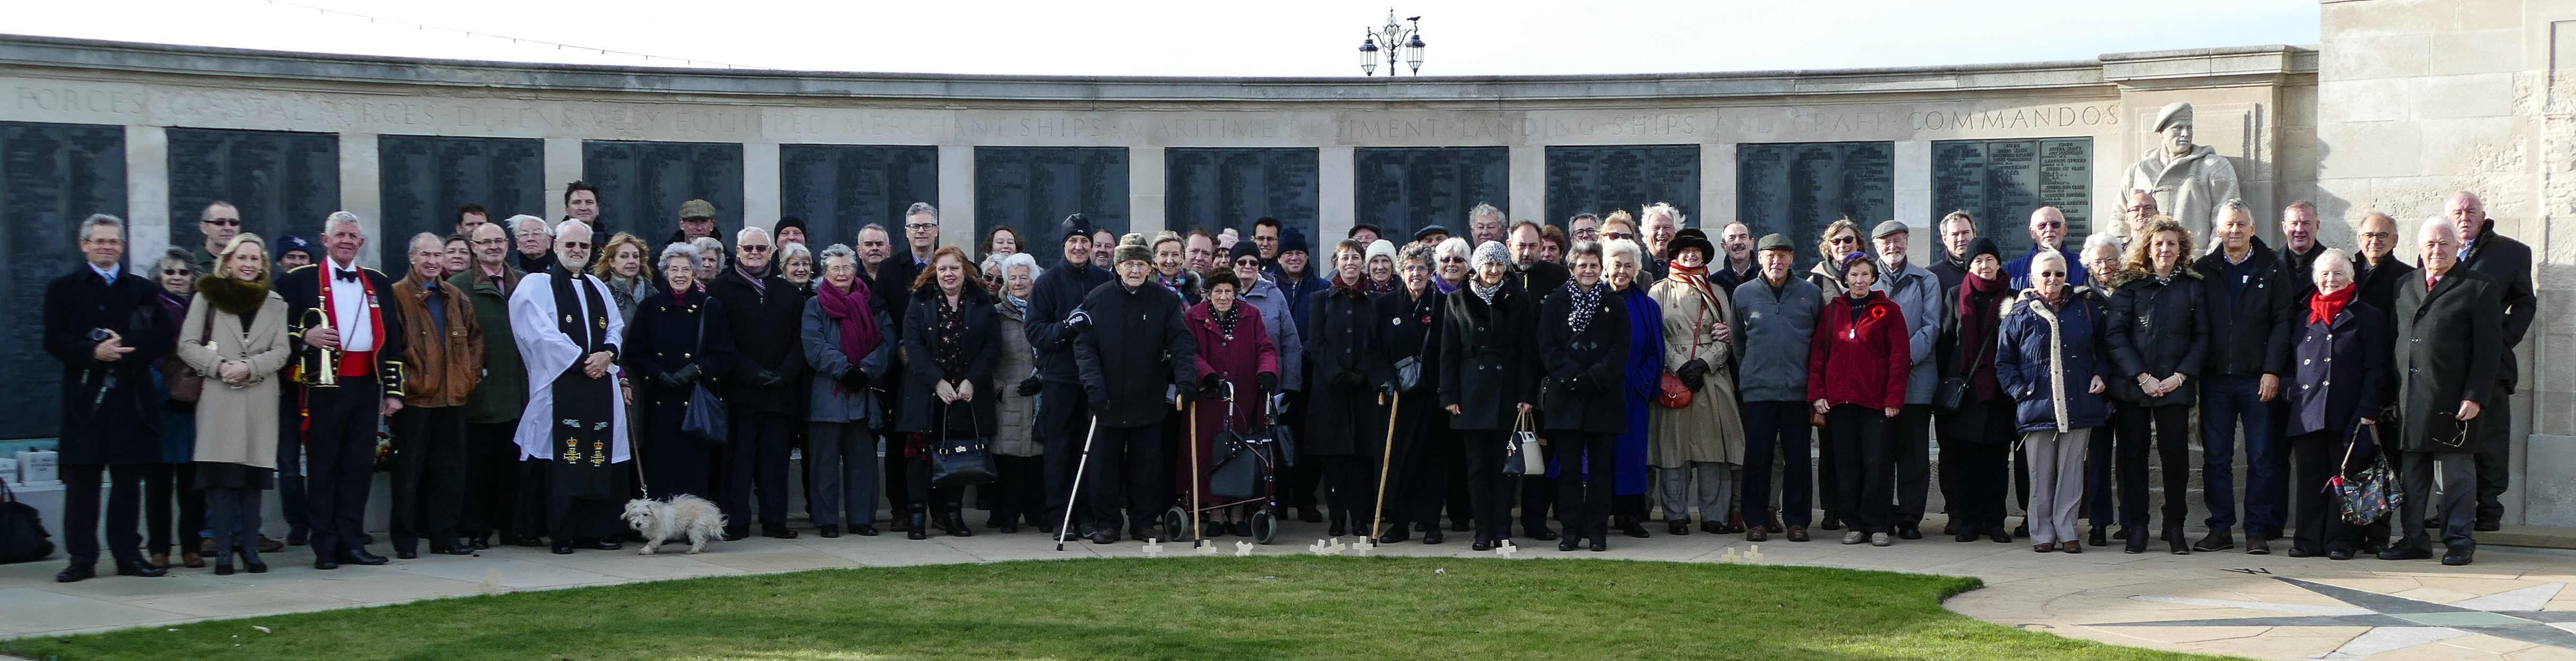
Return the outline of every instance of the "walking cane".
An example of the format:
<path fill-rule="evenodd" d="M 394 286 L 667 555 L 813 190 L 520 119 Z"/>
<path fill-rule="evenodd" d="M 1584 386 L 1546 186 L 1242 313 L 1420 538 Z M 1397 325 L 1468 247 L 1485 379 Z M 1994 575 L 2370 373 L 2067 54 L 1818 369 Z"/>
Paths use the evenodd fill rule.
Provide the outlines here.
<path fill-rule="evenodd" d="M 1392 461 L 1392 444 L 1395 432 L 1395 423 L 1400 405 L 1401 393 L 1391 393 L 1392 400 L 1382 397 L 1380 401 L 1388 403 L 1389 412 L 1385 448 L 1381 458 L 1381 467 L 1375 504 L 1373 508 L 1372 523 L 1369 536 L 1372 541 L 1384 535 L 1382 528 L 1382 517 L 1389 467 Z"/>
<path fill-rule="evenodd" d="M 1056 535 L 1056 551 L 1065 550 L 1065 538 L 1071 531 L 1070 524 L 1076 500 L 1081 490 L 1082 478 L 1098 425 L 1098 417 L 1093 415 L 1077 465 L 1077 471 L 1070 487 L 1071 491 L 1066 502 L 1063 518 Z"/>
<path fill-rule="evenodd" d="M 1184 423 L 1187 428 L 1190 473 L 1192 482 L 1189 489 L 1188 522 L 1194 549 L 1202 545 L 1200 522 L 1200 485 L 1202 472 L 1200 468 L 1195 413 L 1196 399 L 1192 398 L 1185 405 L 1181 402 L 1176 402 L 1176 408 L 1182 408 L 1185 413 Z"/>

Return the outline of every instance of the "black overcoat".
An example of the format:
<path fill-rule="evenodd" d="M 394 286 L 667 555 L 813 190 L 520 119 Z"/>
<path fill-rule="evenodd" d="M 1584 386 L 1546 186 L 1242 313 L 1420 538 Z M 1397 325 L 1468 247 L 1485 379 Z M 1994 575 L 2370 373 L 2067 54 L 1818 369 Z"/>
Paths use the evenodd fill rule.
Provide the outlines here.
<path fill-rule="evenodd" d="M 1166 396 L 1180 386 L 1194 394 L 1197 385 L 1195 342 L 1186 329 L 1181 297 L 1167 288 L 1145 282 L 1132 289 L 1116 280 L 1095 288 L 1080 306 L 1091 319 L 1090 331 L 1078 333 L 1074 341 L 1075 362 L 1093 413 L 1103 427 L 1129 428 L 1161 423 L 1174 409 Z"/>
<path fill-rule="evenodd" d="M 954 407 L 939 400 L 935 393 L 935 383 L 946 378 L 946 370 L 934 357 L 937 351 L 933 345 L 941 332 L 936 326 L 941 296 L 935 284 L 914 290 L 901 323 L 904 378 L 901 382 L 900 410 L 896 431 L 927 434 L 962 430 L 941 430 L 944 409 Z M 998 431 L 998 404 L 1003 390 L 994 381 L 994 370 L 1003 349 L 1000 336 L 1001 322 L 991 297 L 980 287 L 964 287 L 959 296 L 965 319 L 959 337 L 964 378 L 971 384 L 973 398 L 968 401 L 974 429 L 961 431 L 978 436 L 991 436 Z"/>
<path fill-rule="evenodd" d="M 2377 418 L 2388 399 L 2389 384 L 2386 347 L 2389 341 L 2388 317 L 2380 310 L 2357 300 L 2347 304 L 2330 322 L 2301 324 L 2296 352 L 2296 386 L 2284 389 L 2290 415 L 2286 421 L 2287 437 L 2321 431 L 2334 432 L 2339 440 L 2354 432 L 2361 417 Z"/>
<path fill-rule="evenodd" d="M 2125 279 L 2117 283 L 2107 306 L 2103 342 L 2112 366 L 2105 378 L 2107 391 L 2120 403 L 2141 406 L 2191 406 L 2197 402 L 2196 393 L 2210 339 L 2200 320 L 2202 277 L 2188 268 L 2179 268 L 2163 282 L 2142 272 L 2130 271 L 2106 277 Z M 2148 397 L 2135 379 L 2141 373 L 2161 379 L 2177 373 L 2185 375 L 2182 385 L 2162 397 Z"/>
<path fill-rule="evenodd" d="M 85 265 L 48 283 L 42 305 L 45 350 L 63 363 L 60 391 L 58 462 L 67 465 L 85 465 L 162 463 L 158 396 L 150 366 L 173 350 L 176 341 L 175 324 L 155 299 L 161 290 L 152 281 L 122 270 L 112 285 Z M 88 338 L 92 328 L 114 330 L 132 350 L 117 361 L 99 362 L 93 355 L 97 342 Z"/>
<path fill-rule="evenodd" d="M 1472 282 L 1445 297 L 1446 315 L 1440 327 L 1438 389 L 1441 406 L 1459 406 L 1461 411 L 1450 420 L 1451 429 L 1509 431 L 1517 419 L 1517 403 L 1537 404 L 1537 382 L 1541 374 L 1535 358 L 1537 298 L 1506 280 L 1490 305 L 1474 294 Z"/>
<path fill-rule="evenodd" d="M 1571 281 L 1542 300 L 1538 317 L 1540 355 L 1545 372 L 1541 405 L 1545 429 L 1552 430 L 1620 435 L 1628 430 L 1626 401 L 1624 397 L 1625 367 L 1633 345 L 1626 304 L 1605 285 L 1586 326 L 1579 334 L 1570 326 L 1574 305 L 1572 293 L 1579 285 Z"/>
<path fill-rule="evenodd" d="M 721 382 L 729 376 L 735 348 L 724 306 L 701 291 L 686 292 L 684 300 L 676 300 L 669 294 L 657 294 L 636 302 L 634 320 L 626 326 L 627 336 L 620 345 L 620 360 L 635 391 L 636 402 L 642 412 L 639 428 L 641 436 L 654 439 L 681 439 L 680 425 L 694 387 L 703 383 L 714 392 L 721 392 Z M 698 367 L 698 381 L 678 387 L 665 386 L 659 378 L 693 364 Z M 702 323 L 705 338 L 699 338 Z"/>
<path fill-rule="evenodd" d="M 2417 270 L 2398 284 L 2397 340 L 2393 368 L 2399 379 L 2398 403 L 2402 426 L 2398 449 L 2419 452 L 2474 452 L 2475 442 L 2461 443 L 2457 413 L 2461 401 L 2487 402 L 2500 385 L 2496 376 L 2507 350 L 2503 342 L 2502 287 L 2482 274 L 2455 266 L 2428 292 L 2424 270 Z"/>
<path fill-rule="evenodd" d="M 722 305 L 736 349 L 722 396 L 728 402 L 729 414 L 739 416 L 760 413 L 795 414 L 803 410 L 802 393 L 805 380 L 801 333 L 802 315 L 807 295 L 776 274 L 762 277 L 763 287 L 757 287 L 737 269 L 727 268 L 706 286 L 708 293 Z M 759 376 L 766 371 L 778 378 L 776 385 L 764 387 Z"/>
<path fill-rule="evenodd" d="M 1298 444 L 1301 452 L 1308 455 L 1376 455 L 1383 446 L 1369 440 L 1383 435 L 1385 409 L 1378 406 L 1377 386 L 1392 379 L 1391 359 L 1386 357 L 1374 336 L 1375 308 L 1366 293 L 1330 287 L 1310 297 L 1307 331 L 1303 334 L 1308 380 L 1305 428 Z"/>

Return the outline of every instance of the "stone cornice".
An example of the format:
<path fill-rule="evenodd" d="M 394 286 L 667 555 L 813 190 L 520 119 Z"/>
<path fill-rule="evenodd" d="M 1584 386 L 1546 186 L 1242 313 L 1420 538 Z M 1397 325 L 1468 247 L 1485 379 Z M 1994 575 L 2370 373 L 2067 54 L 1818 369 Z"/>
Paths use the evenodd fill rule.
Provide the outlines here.
<path fill-rule="evenodd" d="M 329 85 L 477 88 L 499 91 L 673 95 L 716 99 L 841 98 L 923 103 L 943 100 L 1136 104 L 1169 103 L 1382 103 L 1611 102 L 1642 99 L 1705 99 L 1723 105 L 1731 101 L 1807 97 L 1950 95 L 1989 90 L 2109 92 L 2113 85 L 2227 86 L 2314 72 L 2313 51 L 2281 45 L 2104 55 L 2098 60 L 1885 68 L 1656 74 L 1367 78 L 1289 78 L 1028 76 L 822 72 L 545 64 L 322 54 L 0 34 L 0 66 L 187 77 L 228 77 Z"/>

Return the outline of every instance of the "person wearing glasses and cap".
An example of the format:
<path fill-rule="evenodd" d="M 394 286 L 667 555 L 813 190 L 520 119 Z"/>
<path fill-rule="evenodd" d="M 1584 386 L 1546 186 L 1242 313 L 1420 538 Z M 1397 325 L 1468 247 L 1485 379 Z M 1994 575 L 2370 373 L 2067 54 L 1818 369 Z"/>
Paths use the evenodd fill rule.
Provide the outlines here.
<path fill-rule="evenodd" d="M 1740 504 L 1749 542 L 1767 541 L 1770 529 L 1784 524 L 1790 542 L 1807 542 L 1812 489 L 1809 446 L 1811 435 L 1807 389 L 1811 343 L 1826 298 L 1816 284 L 1791 277 L 1795 245 L 1784 234 L 1766 234 L 1757 244 L 1758 278 L 1737 286 L 1731 299 L 1735 318 L 1740 320 L 1739 341 L 1733 345 L 1747 441 Z M 1780 513 L 1785 522 L 1773 518 L 1771 466 L 1775 452 L 1786 461 Z"/>

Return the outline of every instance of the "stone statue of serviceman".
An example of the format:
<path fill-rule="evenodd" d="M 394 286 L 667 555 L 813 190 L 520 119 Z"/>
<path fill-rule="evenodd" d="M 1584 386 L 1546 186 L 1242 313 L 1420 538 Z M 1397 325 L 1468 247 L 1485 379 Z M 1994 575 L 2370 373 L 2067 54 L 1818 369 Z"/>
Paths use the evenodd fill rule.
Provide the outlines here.
<path fill-rule="evenodd" d="M 2161 212 L 2174 218 L 2198 237 L 2208 237 L 2221 201 L 2242 197 L 2238 176 L 2231 162 L 2208 146 L 2193 144 L 2193 106 L 2186 101 L 2165 105 L 2157 114 L 2152 129 L 2159 137 L 2156 146 L 2126 172 L 2122 189 L 2123 195 L 2142 190 L 2153 196 Z"/>

